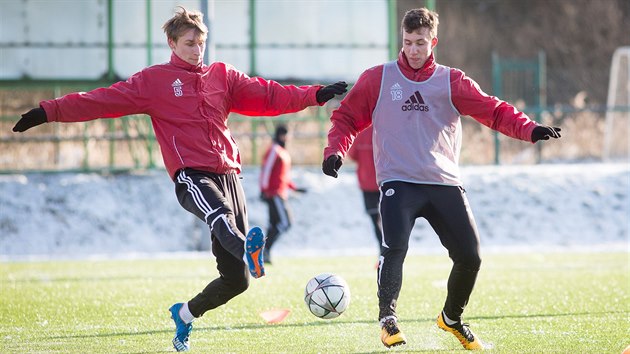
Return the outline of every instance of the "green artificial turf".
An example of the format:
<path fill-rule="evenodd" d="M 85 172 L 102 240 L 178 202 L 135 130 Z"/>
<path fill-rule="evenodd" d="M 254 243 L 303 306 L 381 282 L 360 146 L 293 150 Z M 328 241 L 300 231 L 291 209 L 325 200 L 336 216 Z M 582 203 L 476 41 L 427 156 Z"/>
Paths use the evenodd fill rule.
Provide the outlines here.
<path fill-rule="evenodd" d="M 460 344 L 452 335 L 438 329 L 434 322 L 444 302 L 450 261 L 446 255 L 409 255 L 405 264 L 403 288 L 398 303 L 399 322 L 409 344 L 388 350 L 380 343 L 377 313 L 375 257 L 364 256 L 285 258 L 277 257 L 264 278 L 252 281 L 248 290 L 228 303 L 196 320 L 191 337 L 191 353 L 332 353 L 413 352 L 425 353 L 462 351 Z M 3 353 L 154 353 L 174 351 L 171 344 L 174 328 L 168 309 L 173 303 L 186 301 L 203 289 L 217 274 L 213 258 L 187 258 L 176 259 L 18 262 L 0 262 L 0 335 Z M 486 342 L 493 342 L 495 353 L 621 353 L 630 343 L 630 275 L 628 253 L 560 253 L 514 254 L 487 254 L 464 317 L 473 331 Z M 324 272 L 332 272 L 345 278 L 351 288 L 352 300 L 348 310 L 336 319 L 322 320 L 311 315 L 303 301 L 304 287 L 311 276 Z M 263 310 L 288 308 L 292 312 L 281 324 L 266 324 L 260 315 Z"/>

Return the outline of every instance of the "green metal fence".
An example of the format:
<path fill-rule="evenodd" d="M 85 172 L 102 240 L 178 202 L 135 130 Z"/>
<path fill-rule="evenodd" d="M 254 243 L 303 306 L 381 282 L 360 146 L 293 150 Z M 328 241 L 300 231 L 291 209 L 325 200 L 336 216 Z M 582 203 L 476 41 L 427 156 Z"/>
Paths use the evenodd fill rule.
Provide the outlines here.
<path fill-rule="evenodd" d="M 83 91 L 110 85 L 116 80 L 112 57 L 113 48 L 112 27 L 112 0 L 107 0 L 108 40 L 108 70 L 101 80 L 41 80 L 33 81 L 26 78 L 18 80 L 0 80 L 0 173 L 39 171 L 121 171 L 162 168 L 162 160 L 149 117 L 143 115 L 73 124 L 48 124 L 21 134 L 12 133 L 11 129 L 21 114 L 38 104 L 40 100 L 58 97 L 68 92 Z M 480 129 L 476 122 L 464 118 L 464 140 L 461 162 L 470 164 L 539 162 L 549 160 L 602 159 L 601 140 L 611 138 L 611 156 L 628 159 L 628 135 L 630 122 L 628 106 L 602 107 L 548 107 L 546 100 L 546 68 L 544 51 L 535 57 L 530 59 L 493 57 L 493 94 L 514 104 L 537 121 L 563 126 L 562 144 L 531 144 L 502 138 L 488 129 Z M 337 102 L 332 102 L 323 107 L 314 107 L 298 113 L 271 118 L 231 116 L 229 126 L 239 145 L 244 164 L 258 164 L 264 148 L 269 143 L 274 124 L 284 122 L 290 125 L 290 148 L 295 164 L 319 164 L 330 124 L 329 117 Z M 397 0 L 387 0 L 389 31 L 389 57 L 395 58 L 399 49 L 399 19 L 397 15 Z M 615 137 L 604 137 L 603 124 L 606 112 L 621 113 L 624 118 L 616 120 L 615 126 L 610 128 Z M 152 64 L 151 15 L 151 0 L 146 0 L 147 26 L 147 63 Z M 257 62 L 255 48 L 260 48 L 252 31 L 249 46 L 251 74 L 256 74 Z M 424 5 L 435 10 L 435 0 L 425 0 Z M 250 12 L 250 27 L 255 28 L 256 15 Z M 255 11 L 254 0 L 250 0 L 250 11 Z M 533 158 L 525 157 L 523 152 L 532 154 Z M 343 47 L 354 47 L 350 44 Z"/>
<path fill-rule="evenodd" d="M 162 156 L 154 135 L 149 117 L 144 115 L 124 117 L 117 119 L 102 119 L 81 123 L 55 123 L 42 125 L 23 133 L 14 133 L 10 130 L 20 116 L 14 115 L 0 115 L 0 173 L 55 172 L 106 172 L 111 173 L 163 168 Z M 505 138 L 500 143 L 501 164 L 526 164 L 550 161 L 602 160 L 602 142 L 605 137 L 604 124 L 606 112 L 614 112 L 623 117 L 630 115 L 629 107 L 591 107 L 580 109 L 568 107 L 540 107 L 536 110 L 524 110 L 530 116 L 540 115 L 544 121 L 563 127 L 563 138 L 558 142 L 535 144 Z M 329 117 L 337 102 L 333 102 L 330 106 L 308 108 L 298 113 L 276 117 L 248 117 L 232 115 L 229 120 L 229 127 L 238 143 L 243 165 L 258 165 L 266 147 L 270 144 L 275 124 L 282 122 L 289 126 L 289 138 L 288 147 L 295 165 L 320 165 L 330 123 Z M 472 119 L 463 117 L 464 138 L 460 160 L 462 164 L 494 164 L 496 143 L 493 131 L 482 126 Z M 616 136 L 611 137 L 611 158 L 628 161 L 630 119 L 616 119 L 612 130 Z"/>
<path fill-rule="evenodd" d="M 526 111 L 530 113 L 530 117 L 536 121 L 541 123 L 541 116 L 543 109 L 547 105 L 546 60 L 546 56 L 543 51 L 539 51 L 537 58 L 530 59 L 516 58 L 501 58 L 496 52 L 492 54 L 492 68 L 493 90 L 494 95 L 513 104 L 517 104 L 522 111 Z M 495 164 L 500 164 L 500 138 L 499 134 L 495 132 L 495 156 L 494 160 Z M 537 161 L 541 160 L 541 150 L 542 145 L 539 144 L 537 150 Z"/>
<path fill-rule="evenodd" d="M 22 133 L 14 133 L 10 130 L 19 119 L 21 114 L 38 105 L 39 101 L 61 96 L 67 92 L 86 91 L 98 86 L 93 83 L 77 83 L 65 85 L 32 86 L 22 82 L 20 87 L 0 89 L 0 173 L 45 172 L 79 171 L 84 172 L 104 171 L 111 172 L 163 168 L 162 157 L 152 127 L 150 117 L 143 115 L 128 116 L 115 119 L 101 119 L 80 123 L 55 123 L 42 125 Z M 248 117 L 232 114 L 229 119 L 229 127 L 238 143 L 244 164 L 258 164 L 264 149 L 269 143 L 276 124 L 282 122 L 289 125 L 292 144 L 298 153 L 295 159 L 297 163 L 307 163 L 318 159 L 324 146 L 329 125 L 329 115 L 338 100 L 321 107 L 311 107 L 301 112 L 273 117 Z"/>

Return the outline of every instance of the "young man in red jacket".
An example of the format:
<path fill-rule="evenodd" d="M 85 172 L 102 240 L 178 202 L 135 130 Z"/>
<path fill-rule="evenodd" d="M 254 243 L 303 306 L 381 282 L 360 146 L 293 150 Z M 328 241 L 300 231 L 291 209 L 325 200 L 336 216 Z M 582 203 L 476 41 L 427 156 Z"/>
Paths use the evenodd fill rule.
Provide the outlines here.
<path fill-rule="evenodd" d="M 437 44 L 438 14 L 424 8 L 407 11 L 402 21 L 401 28 L 403 46 L 398 59 L 366 70 L 332 116 L 332 126 L 328 134 L 328 145 L 324 151 L 323 173 L 335 177 L 352 142 L 359 132 L 372 125 L 376 173 L 381 192 L 380 208 L 383 226 L 383 237 L 378 275 L 379 317 L 382 343 L 388 347 L 407 343 L 397 321 L 396 306 L 402 283 L 403 262 L 407 252 L 410 234 L 416 218 L 423 217 L 429 221 L 454 263 L 447 284 L 447 296 L 444 306 L 437 319 L 438 327 L 455 335 L 465 349 L 483 349 L 484 345 L 462 320 L 462 314 L 472 292 L 481 263 L 478 232 L 460 178 L 458 163 L 461 139 L 461 127 L 460 116 L 469 116 L 490 128 L 513 138 L 532 142 L 560 137 L 559 128 L 539 125 L 507 103 L 484 93 L 474 81 L 459 70 L 436 64 L 432 50 Z"/>
<path fill-rule="evenodd" d="M 355 161 L 357 168 L 357 175 L 359 186 L 363 195 L 365 210 L 372 222 L 376 238 L 380 246 L 382 239 L 382 224 L 379 209 L 380 191 L 376 181 L 376 174 L 374 162 L 372 135 L 372 127 L 370 126 L 357 135 L 353 143 L 348 152 L 348 157 Z"/>
<path fill-rule="evenodd" d="M 177 351 L 188 350 L 192 321 L 210 310 L 222 305 L 248 288 L 250 273 L 255 279 L 264 275 L 261 250 L 264 246 L 264 237 L 260 228 L 255 227 L 248 231 L 245 198 L 239 178 L 241 160 L 237 145 L 227 126 L 228 113 L 232 112 L 248 115 L 270 116 L 299 111 L 309 106 L 320 105 L 346 90 L 346 85 L 342 82 L 327 86 L 283 86 L 276 82 L 250 77 L 228 64 L 216 62 L 208 66 L 203 64 L 203 55 L 208 31 L 202 20 L 202 13 L 181 9 L 163 25 L 172 54 L 168 63 L 151 66 L 135 74 L 126 81 L 85 93 L 72 93 L 54 100 L 42 101 L 39 107 L 24 114 L 12 130 L 18 133 L 47 122 L 79 122 L 102 118 L 112 118 L 141 113 L 150 115 L 167 171 L 176 184 L 176 193 L 181 206 L 210 225 L 212 249 L 220 276 L 207 285 L 205 289 L 186 303 L 178 303 L 169 308 L 177 330 L 172 343 Z"/>
<path fill-rule="evenodd" d="M 268 204 L 269 216 L 269 225 L 266 235 L 267 237 L 264 249 L 263 258 L 265 263 L 271 264 L 270 252 L 273 245 L 278 239 L 281 234 L 287 231 L 291 227 L 292 221 L 292 214 L 288 204 L 288 195 L 289 189 L 304 193 L 306 189 L 297 187 L 293 182 L 290 175 L 291 167 L 291 158 L 289 153 L 286 148 L 286 144 L 288 131 L 287 127 L 283 125 L 278 125 L 275 130 L 273 143 L 265 153 L 263 157 L 259 182 L 261 193 L 261 198 Z"/>

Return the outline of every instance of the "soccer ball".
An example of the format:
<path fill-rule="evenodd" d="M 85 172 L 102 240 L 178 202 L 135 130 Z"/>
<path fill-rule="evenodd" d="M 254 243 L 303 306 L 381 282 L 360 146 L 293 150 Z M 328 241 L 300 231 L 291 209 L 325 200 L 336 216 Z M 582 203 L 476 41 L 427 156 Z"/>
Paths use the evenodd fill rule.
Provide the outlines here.
<path fill-rule="evenodd" d="M 347 308 L 350 302 L 350 290 L 348 285 L 342 277 L 328 273 L 324 273 L 311 278 L 308 282 L 305 289 L 305 295 L 304 299 L 311 313 L 320 318 L 327 319 L 335 318 L 342 314 Z"/>

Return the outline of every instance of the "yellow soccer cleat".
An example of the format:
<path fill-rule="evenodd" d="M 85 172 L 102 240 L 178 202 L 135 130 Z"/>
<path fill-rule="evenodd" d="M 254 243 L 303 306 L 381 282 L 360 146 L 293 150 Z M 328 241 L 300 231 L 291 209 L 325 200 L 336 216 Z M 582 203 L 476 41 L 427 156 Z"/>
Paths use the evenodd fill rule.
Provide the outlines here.
<path fill-rule="evenodd" d="M 396 322 L 396 319 L 392 317 L 384 321 L 382 328 L 380 337 L 383 344 L 388 348 L 395 346 L 402 345 L 406 344 L 406 338 L 404 334 L 400 330 Z"/>
<path fill-rule="evenodd" d="M 451 326 L 447 325 L 443 318 L 443 313 L 441 312 L 437 319 L 437 326 L 443 330 L 447 332 L 452 333 L 460 342 L 465 349 L 470 350 L 483 350 L 485 349 L 484 345 L 481 341 L 470 329 L 468 324 L 463 324 L 459 322 Z"/>

